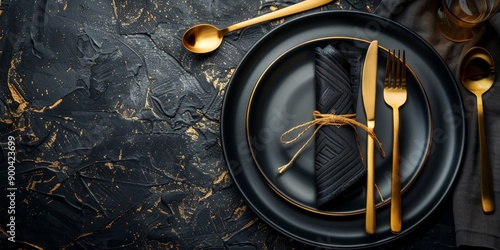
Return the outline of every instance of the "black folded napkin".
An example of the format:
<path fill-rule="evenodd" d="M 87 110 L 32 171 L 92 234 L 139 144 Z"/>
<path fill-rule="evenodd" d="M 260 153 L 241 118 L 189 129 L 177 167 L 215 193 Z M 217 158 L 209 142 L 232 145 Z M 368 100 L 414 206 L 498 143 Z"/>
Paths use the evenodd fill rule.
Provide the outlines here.
<path fill-rule="evenodd" d="M 351 126 L 322 126 L 316 135 L 315 150 L 315 167 L 316 181 L 317 203 L 320 207 L 328 203 L 350 188 L 364 176 L 365 168 L 361 160 L 359 147 L 355 129 Z M 315 72 L 316 88 L 316 109 L 323 114 L 334 114 L 338 115 L 355 113 L 360 73 L 360 61 L 362 55 L 360 51 L 346 51 L 338 49 L 341 43 L 335 43 L 322 48 L 316 48 Z"/>

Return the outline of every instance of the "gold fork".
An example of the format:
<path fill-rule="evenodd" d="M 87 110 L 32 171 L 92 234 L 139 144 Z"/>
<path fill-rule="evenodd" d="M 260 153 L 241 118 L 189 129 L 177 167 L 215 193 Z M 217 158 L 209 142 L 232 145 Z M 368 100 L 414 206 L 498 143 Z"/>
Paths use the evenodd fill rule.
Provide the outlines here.
<path fill-rule="evenodd" d="M 401 215 L 401 187 L 399 161 L 399 112 L 399 108 L 407 101 L 406 72 L 406 67 L 405 50 L 402 51 L 402 59 L 400 55 L 400 50 L 396 53 L 393 49 L 393 53 L 389 52 L 386 67 L 386 71 L 384 83 L 384 99 L 387 104 L 393 108 L 393 144 L 391 188 L 391 214 L 390 219 L 391 231 L 394 233 L 401 233 L 402 222 Z"/>

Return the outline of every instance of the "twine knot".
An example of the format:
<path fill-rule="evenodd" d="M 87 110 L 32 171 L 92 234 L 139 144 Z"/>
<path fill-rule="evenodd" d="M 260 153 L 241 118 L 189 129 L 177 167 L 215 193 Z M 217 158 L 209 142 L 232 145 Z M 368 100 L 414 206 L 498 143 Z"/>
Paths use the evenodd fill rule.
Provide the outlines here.
<path fill-rule="evenodd" d="M 296 153 L 288 163 L 278 168 L 279 174 L 281 174 L 290 166 L 323 126 L 336 126 L 338 127 L 348 125 L 354 128 L 358 127 L 362 129 L 367 132 L 370 137 L 372 137 L 377 144 L 379 148 L 381 154 L 384 159 L 385 157 L 385 152 L 382 147 L 381 143 L 372 129 L 361 123 L 356 120 L 356 114 L 344 114 L 340 115 L 334 114 L 323 114 L 316 110 L 313 113 L 313 120 L 308 122 L 303 123 L 290 129 L 282 134 L 280 138 L 280 142 L 285 145 L 293 143 L 297 141 L 301 137 L 310 129 L 315 126 L 317 126 L 314 132 Z M 291 133 L 303 127 L 302 131 L 293 138 L 289 140 L 285 140 L 284 138 Z M 361 149 L 358 136 L 356 131 L 356 137 L 358 141 L 358 146 L 360 150 L 360 156 L 362 157 Z"/>

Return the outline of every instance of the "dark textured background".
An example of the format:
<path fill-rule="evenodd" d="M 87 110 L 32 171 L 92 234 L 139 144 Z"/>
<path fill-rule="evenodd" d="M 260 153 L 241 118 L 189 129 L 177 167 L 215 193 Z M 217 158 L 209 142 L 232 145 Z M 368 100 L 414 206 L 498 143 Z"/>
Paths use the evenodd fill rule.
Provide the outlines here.
<path fill-rule="evenodd" d="M 0 245 L 8 249 L 7 230 L 7 148 L 8 136 L 14 136 L 16 144 L 16 246 L 29 249 L 166 249 L 170 248 L 189 249 L 303 249 L 308 247 L 285 237 L 269 227 L 249 209 L 230 178 L 222 154 L 219 135 L 221 105 L 225 89 L 236 67 L 244 55 L 258 39 L 281 23 L 299 15 L 251 27 L 228 35 L 219 50 L 209 55 L 194 55 L 183 49 L 180 39 L 186 28 L 199 23 L 211 23 L 221 27 L 290 5 L 299 1 L 281 0 L 274 1 L 258 0 L 106 0 L 20 0 L 16 1 L 1 1 L 0 28 L 0 142 L 3 148 L 0 175 Z M 431 220 L 418 231 L 384 249 L 453 249 L 455 244 L 451 209 L 448 202 Z M 353 1 L 341 0 L 310 12 L 332 9 L 354 9 L 373 12 L 380 0 Z"/>

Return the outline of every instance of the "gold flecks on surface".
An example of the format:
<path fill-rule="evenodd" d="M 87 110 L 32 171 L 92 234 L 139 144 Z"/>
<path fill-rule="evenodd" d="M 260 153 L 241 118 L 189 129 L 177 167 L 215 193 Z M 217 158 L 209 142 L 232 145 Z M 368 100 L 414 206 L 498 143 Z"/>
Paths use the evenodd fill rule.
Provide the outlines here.
<path fill-rule="evenodd" d="M 137 9 L 137 11 L 133 16 L 132 13 L 127 13 L 128 15 L 123 17 L 118 15 L 118 7 L 115 0 L 112 0 L 112 4 L 114 9 L 115 15 L 115 17 L 119 17 L 121 21 L 120 24 L 123 26 L 128 26 L 138 21 L 142 15 L 144 11 L 144 8 L 134 8 L 132 9 Z M 120 8 L 127 9 L 128 2 L 126 1 L 121 1 L 120 6 L 121 4 Z"/>
<path fill-rule="evenodd" d="M 185 162 L 186 156 L 183 154 L 182 154 L 179 156 L 177 157 L 181 160 L 180 161 L 178 164 L 178 165 L 181 169 L 185 169 Z"/>
<path fill-rule="evenodd" d="M 189 217 L 186 213 L 186 209 L 184 204 L 180 204 L 178 208 L 179 215 L 180 219 L 181 217 L 182 219 L 187 221 L 189 218 Z"/>
<path fill-rule="evenodd" d="M 61 169 L 60 161 L 57 160 L 53 162 L 48 166 L 48 169 L 54 172 L 59 172 Z"/>
<path fill-rule="evenodd" d="M 148 23 L 156 19 L 156 16 L 152 13 L 149 11 L 147 12 L 147 16 L 144 20 L 144 23 Z"/>
<path fill-rule="evenodd" d="M 207 81 L 208 82 L 212 83 L 213 87 L 217 90 L 219 91 L 223 91 L 226 87 L 235 71 L 235 68 L 231 68 L 222 72 L 217 71 L 214 69 L 207 70 L 203 72 Z"/>
<path fill-rule="evenodd" d="M 122 171 L 126 171 L 126 167 L 122 165 L 118 164 L 115 164 L 111 162 L 107 162 L 103 164 L 111 170 L 114 170 L 116 168 Z"/>
<path fill-rule="evenodd" d="M 199 135 L 198 131 L 191 126 L 186 130 L 186 134 L 190 137 L 192 141 L 197 141 L 199 139 Z"/>
<path fill-rule="evenodd" d="M 244 206 L 241 206 L 235 209 L 234 214 L 235 215 L 234 220 L 236 220 L 240 219 L 247 210 L 247 206 L 246 205 L 242 205 Z"/>

